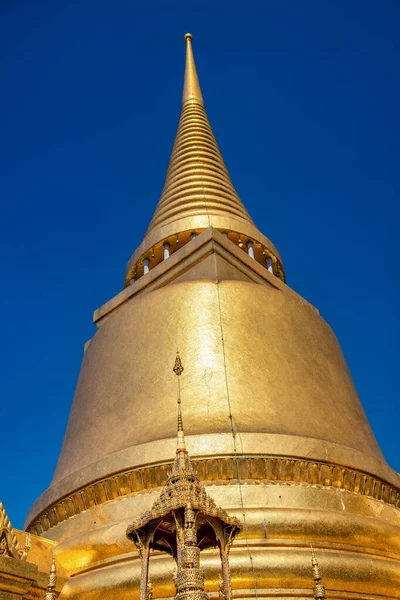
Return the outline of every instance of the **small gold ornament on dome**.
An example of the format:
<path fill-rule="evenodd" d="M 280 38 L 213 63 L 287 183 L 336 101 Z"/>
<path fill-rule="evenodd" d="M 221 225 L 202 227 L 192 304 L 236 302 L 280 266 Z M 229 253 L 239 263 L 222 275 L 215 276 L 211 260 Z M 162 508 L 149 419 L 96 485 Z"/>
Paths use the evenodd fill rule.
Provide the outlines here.
<path fill-rule="evenodd" d="M 314 581 L 314 585 L 313 592 L 315 600 L 325 600 L 326 598 L 325 588 L 322 584 L 322 577 L 320 573 L 319 566 L 312 547 L 311 546 L 312 560 L 312 572 Z"/>
<path fill-rule="evenodd" d="M 176 590 L 175 600 L 209 600 L 209 595 L 204 589 L 204 576 L 200 564 L 200 551 L 213 547 L 219 547 L 221 559 L 223 599 L 220 593 L 220 600 L 232 600 L 232 595 L 229 562 L 229 552 L 233 542 L 240 529 L 240 523 L 235 517 L 231 517 L 208 496 L 194 468 L 186 448 L 183 427 L 179 378 L 184 370 L 178 351 L 173 369 L 178 378 L 177 393 L 178 414 L 177 425 L 177 448 L 172 470 L 168 474 L 166 485 L 161 490 L 160 495 L 149 510 L 142 514 L 127 530 L 127 537 L 135 543 L 141 560 L 140 600 L 149 600 L 149 565 L 150 549 L 170 553 L 176 562 L 173 580 Z"/>
<path fill-rule="evenodd" d="M 174 373 L 178 376 L 181 376 L 184 370 L 179 354 L 179 352 L 177 352 L 177 353 L 174 366 L 173 369 Z"/>

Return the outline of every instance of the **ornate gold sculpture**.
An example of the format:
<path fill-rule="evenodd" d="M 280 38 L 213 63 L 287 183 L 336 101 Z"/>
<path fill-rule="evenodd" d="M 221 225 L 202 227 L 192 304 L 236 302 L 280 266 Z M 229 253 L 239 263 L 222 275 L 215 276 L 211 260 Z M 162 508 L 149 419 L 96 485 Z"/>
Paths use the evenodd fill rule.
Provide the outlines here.
<path fill-rule="evenodd" d="M 326 598 L 325 588 L 322 584 L 322 578 L 320 572 L 318 563 L 313 550 L 311 550 L 312 554 L 312 570 L 314 582 L 314 586 L 313 591 L 314 595 L 314 599 L 318 600 L 322 600 Z"/>
<path fill-rule="evenodd" d="M 27 533 L 25 545 L 23 549 L 20 548 L 20 545 L 12 527 L 10 520 L 1 501 L 0 504 L 0 556 L 6 556 L 20 560 L 26 560 L 30 547 L 30 533 Z"/>
<path fill-rule="evenodd" d="M 184 369 L 179 355 L 179 352 L 177 352 L 176 358 L 173 370 L 174 372 L 177 376 L 178 377 L 182 375 Z M 178 402 L 180 403 L 180 398 L 178 398 Z M 179 378 L 178 380 L 178 385 L 179 383 Z"/>
<path fill-rule="evenodd" d="M 204 590 L 204 578 L 200 569 L 200 551 L 206 548 L 219 547 L 222 570 L 223 592 L 225 600 L 231 600 L 231 585 L 229 567 L 229 552 L 234 539 L 240 530 L 239 520 L 229 517 L 223 509 L 217 507 L 215 503 L 207 494 L 200 482 L 192 464 L 185 445 L 181 408 L 180 385 L 179 379 L 184 370 L 178 352 L 173 370 L 178 378 L 178 392 L 177 396 L 178 410 L 177 447 L 175 460 L 166 485 L 162 490 L 159 497 L 150 510 L 145 513 L 127 529 L 127 536 L 134 541 L 141 559 L 141 575 L 140 594 L 141 600 L 148 600 L 149 581 L 148 576 L 150 550 L 155 549 L 167 552 L 172 555 L 176 562 L 176 573 L 174 580 L 176 591 L 176 600 L 205 600 L 209 597 Z"/>
<path fill-rule="evenodd" d="M 54 553 L 53 554 L 52 561 L 49 575 L 47 591 L 44 596 L 44 600 L 55 600 L 57 596 L 56 592 L 55 591 L 57 580 L 56 571 L 56 567 Z"/>

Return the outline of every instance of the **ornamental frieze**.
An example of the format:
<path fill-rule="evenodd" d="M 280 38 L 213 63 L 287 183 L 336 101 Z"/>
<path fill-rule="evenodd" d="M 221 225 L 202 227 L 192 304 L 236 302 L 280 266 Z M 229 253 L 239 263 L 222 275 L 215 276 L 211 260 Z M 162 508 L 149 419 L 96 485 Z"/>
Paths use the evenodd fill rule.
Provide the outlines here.
<path fill-rule="evenodd" d="M 240 483 L 285 483 L 293 485 L 317 485 L 336 488 L 376 499 L 400 508 L 400 490 L 377 478 L 360 471 L 332 464 L 285 457 L 246 457 L 226 456 L 219 458 L 193 460 L 192 462 L 201 483 L 222 485 Z M 40 535 L 62 522 L 86 510 L 116 498 L 164 487 L 171 467 L 171 462 L 159 465 L 133 469 L 98 481 L 78 491 L 47 509 L 33 521 L 29 528 L 30 532 Z"/>

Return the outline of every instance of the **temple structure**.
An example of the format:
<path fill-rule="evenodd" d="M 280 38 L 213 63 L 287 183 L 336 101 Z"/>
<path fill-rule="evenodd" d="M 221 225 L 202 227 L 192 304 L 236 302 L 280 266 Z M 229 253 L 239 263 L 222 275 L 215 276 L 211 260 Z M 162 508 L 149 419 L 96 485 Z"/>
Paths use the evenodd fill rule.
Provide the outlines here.
<path fill-rule="evenodd" d="M 29 545 L 24 532 L 11 532 L 9 520 L 0 532 L 4 556 L 0 556 L 0 593 L 19 578 L 9 573 L 26 572 L 26 585 L 19 598 L 52 598 L 88 600 L 170 598 L 204 600 L 240 598 L 321 598 L 379 600 L 400 599 L 400 476 L 387 465 L 370 428 L 336 338 L 317 310 L 286 284 L 284 265 L 276 247 L 258 230 L 234 188 L 207 117 L 193 57 L 191 35 L 187 33 L 185 77 L 181 115 L 162 193 L 146 235 L 128 262 L 124 289 L 93 314 L 99 330 L 87 344 L 61 454 L 51 485 L 33 505 L 26 520 Z M 176 379 L 184 409 L 185 438 L 181 415 L 176 428 Z M 183 376 L 179 360 L 173 375 L 170 361 L 178 348 L 185 370 Z"/>

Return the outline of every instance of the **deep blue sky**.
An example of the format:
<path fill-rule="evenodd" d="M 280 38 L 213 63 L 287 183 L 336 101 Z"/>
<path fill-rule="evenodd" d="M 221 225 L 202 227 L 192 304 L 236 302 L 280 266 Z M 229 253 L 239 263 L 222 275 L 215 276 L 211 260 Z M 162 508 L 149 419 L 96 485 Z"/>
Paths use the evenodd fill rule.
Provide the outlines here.
<path fill-rule="evenodd" d="M 400 3 L 388 0 L 320 1 L 182 1 L 78 0 L 65 2 L 6 0 L 0 1 L 1 120 L 0 163 L 1 226 L 0 235 L 1 277 L 1 455 L 0 495 L 15 526 L 21 528 L 30 504 L 49 484 L 60 449 L 85 343 L 93 334 L 92 311 L 122 290 L 125 264 L 141 240 L 161 191 L 179 114 L 184 62 L 184 32 L 193 32 L 196 59 L 208 114 L 237 190 L 259 228 L 278 246 L 285 262 L 288 284 L 318 307 L 337 334 L 370 421 L 388 462 L 399 471 L 398 435 L 399 361 L 399 257 Z"/>

